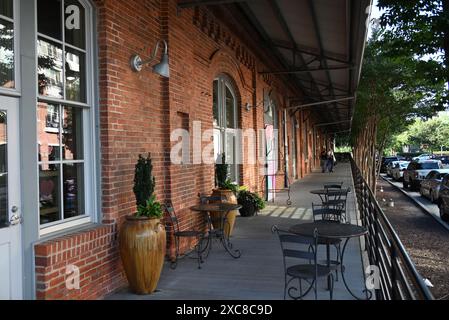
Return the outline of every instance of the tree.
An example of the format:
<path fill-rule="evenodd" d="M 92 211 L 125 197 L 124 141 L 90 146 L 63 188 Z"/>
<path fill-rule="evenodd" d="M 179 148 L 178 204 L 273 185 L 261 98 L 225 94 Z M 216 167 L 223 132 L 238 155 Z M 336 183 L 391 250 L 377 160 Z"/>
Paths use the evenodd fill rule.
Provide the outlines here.
<path fill-rule="evenodd" d="M 411 54 L 417 55 L 419 58 L 430 57 L 434 64 L 435 70 L 430 76 L 438 81 L 444 80 L 444 82 L 449 83 L 449 0 L 378 0 L 378 6 L 385 11 L 381 18 L 381 25 L 389 28 L 385 35 L 385 39 L 392 44 L 396 55 Z"/>
<path fill-rule="evenodd" d="M 381 156 L 392 136 L 405 130 L 409 124 L 413 123 L 413 119 L 417 117 L 427 118 L 433 116 L 441 107 L 441 98 L 444 91 L 444 81 L 430 78 L 423 70 L 431 70 L 434 66 L 433 62 L 419 60 L 413 53 L 403 51 L 400 55 L 391 53 L 392 43 L 387 41 L 384 36 L 384 30 L 376 28 L 366 48 L 361 78 L 358 91 L 352 130 L 352 141 L 355 159 L 370 187 L 375 191 L 375 187 L 380 168 L 380 161 L 376 162 L 376 156 Z"/>
<path fill-rule="evenodd" d="M 440 150 L 441 146 L 445 147 L 449 146 L 449 116 L 441 116 L 439 117 L 435 117 L 429 120 L 425 121 L 418 119 L 408 128 L 407 133 L 408 137 L 406 143 L 421 146 L 428 146 L 428 151 L 435 151 Z"/>

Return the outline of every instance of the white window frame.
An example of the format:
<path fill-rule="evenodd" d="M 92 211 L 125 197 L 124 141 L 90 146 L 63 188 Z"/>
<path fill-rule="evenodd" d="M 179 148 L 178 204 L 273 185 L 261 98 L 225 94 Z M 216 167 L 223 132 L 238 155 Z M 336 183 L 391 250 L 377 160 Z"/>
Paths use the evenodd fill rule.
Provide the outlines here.
<path fill-rule="evenodd" d="M 21 84 L 20 71 L 21 67 L 20 60 L 20 37 L 19 39 L 20 33 L 20 0 L 13 0 L 13 19 L 4 16 L 0 16 L 4 19 L 8 21 L 13 22 L 14 26 L 14 69 L 15 67 L 14 74 L 15 88 L 6 88 L 0 87 L 0 95 L 12 96 L 13 97 L 19 97 L 21 94 Z"/>
<path fill-rule="evenodd" d="M 235 162 L 233 167 L 236 180 L 231 182 L 237 183 L 238 184 L 240 180 L 239 169 L 239 164 L 237 160 L 240 158 L 239 154 L 241 151 L 240 144 L 235 141 L 239 137 L 234 133 L 239 129 L 238 116 L 238 103 L 237 98 L 234 87 L 230 79 L 227 75 L 221 74 L 214 79 L 214 81 L 218 81 L 217 95 L 218 121 L 218 126 L 214 125 L 214 130 L 219 131 L 220 139 L 218 142 L 220 153 L 226 152 L 227 134 L 232 133 L 234 134 L 234 142 L 236 142 L 233 149 L 234 153 L 233 161 Z M 226 109 L 225 96 L 226 88 L 229 90 L 233 97 L 234 101 L 234 124 L 235 128 L 227 128 L 227 120 Z"/>
<path fill-rule="evenodd" d="M 63 99 L 59 99 L 40 95 L 38 85 L 38 74 L 36 74 L 36 93 L 38 101 L 56 104 L 69 107 L 76 107 L 83 110 L 83 150 L 84 176 L 84 189 L 85 215 L 71 218 L 43 225 L 39 224 L 40 236 L 46 236 L 67 229 L 90 223 L 95 223 L 99 221 L 97 201 L 97 187 L 96 189 L 97 175 L 96 166 L 97 158 L 96 153 L 97 143 L 95 136 L 94 128 L 96 128 L 95 113 L 96 98 L 95 91 L 95 59 L 94 55 L 95 51 L 94 36 L 95 27 L 94 22 L 94 9 L 90 2 L 86 0 L 78 0 L 85 9 L 85 21 L 86 43 L 84 51 L 65 43 L 65 31 L 62 40 L 56 43 L 64 43 L 66 47 L 78 50 L 85 53 L 86 103 Z M 37 49 L 37 42 L 40 37 L 54 41 L 55 40 L 39 33 L 36 26 L 36 35 L 35 40 Z M 76 160 L 63 161 L 61 158 L 59 164 L 70 163 L 76 163 Z M 61 15 L 64 23 L 64 1 L 62 1 Z M 38 19 L 37 10 L 38 0 L 35 0 L 35 18 Z M 36 50 L 36 66 L 38 66 L 38 56 Z M 65 93 L 65 76 L 63 82 L 63 88 Z M 63 54 L 63 63 L 65 63 L 65 54 Z M 36 183 L 39 191 L 39 179 Z M 39 208 L 39 199 L 37 199 L 37 208 Z M 36 145 L 36 154 L 38 154 L 37 143 Z M 36 105 L 36 116 L 37 114 L 37 103 Z M 64 24 L 62 26 L 64 31 Z M 37 170 L 39 170 L 39 163 Z"/>

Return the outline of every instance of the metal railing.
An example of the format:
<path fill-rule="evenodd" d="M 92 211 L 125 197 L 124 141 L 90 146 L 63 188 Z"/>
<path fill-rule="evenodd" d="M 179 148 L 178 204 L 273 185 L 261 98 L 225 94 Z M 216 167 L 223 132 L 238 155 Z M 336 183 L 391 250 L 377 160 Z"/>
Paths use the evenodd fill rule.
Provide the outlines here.
<path fill-rule="evenodd" d="M 362 176 L 360 170 L 351 156 L 351 163 L 356 195 L 362 223 L 369 231 L 365 238 L 365 244 L 370 264 L 377 267 L 379 271 L 379 285 L 375 292 L 377 300 L 435 300 L 429 289 L 426 285 L 423 278 L 419 273 L 398 236 L 376 199 L 373 193 Z"/>

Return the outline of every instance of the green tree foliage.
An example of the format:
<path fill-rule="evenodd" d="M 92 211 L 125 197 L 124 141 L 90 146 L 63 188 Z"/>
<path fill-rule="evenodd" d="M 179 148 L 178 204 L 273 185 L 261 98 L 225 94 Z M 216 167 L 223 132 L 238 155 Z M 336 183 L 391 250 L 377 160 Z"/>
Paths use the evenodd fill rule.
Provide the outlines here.
<path fill-rule="evenodd" d="M 384 32 L 380 29 L 376 29 L 366 48 L 364 61 L 359 89 L 357 95 L 357 104 L 355 110 L 352 137 L 353 144 L 360 131 L 365 129 L 366 122 L 369 117 L 375 117 L 377 125 L 376 149 L 381 152 L 389 141 L 390 137 L 405 130 L 413 121 L 417 117 L 427 118 L 433 116 L 438 111 L 442 109 L 441 98 L 444 87 L 444 81 L 431 79 L 422 70 L 428 70 L 433 68 L 433 62 L 420 61 L 415 55 L 410 53 L 399 55 L 392 55 L 390 49 L 392 44 L 385 41 Z"/>
<path fill-rule="evenodd" d="M 429 151 L 435 151 L 440 150 L 441 147 L 449 147 L 449 116 L 445 115 L 426 120 L 418 119 L 404 132 L 397 138 L 398 144 L 401 147 L 405 145 L 428 146 Z"/>
<path fill-rule="evenodd" d="M 385 11 L 381 19 L 382 26 L 389 28 L 385 35 L 385 39 L 392 44 L 391 49 L 392 53 L 399 56 L 411 54 L 416 55 L 420 58 L 430 55 L 433 59 L 433 72 L 427 75 L 431 78 L 438 82 L 442 80 L 449 83 L 449 0 L 378 0 L 378 6 Z"/>

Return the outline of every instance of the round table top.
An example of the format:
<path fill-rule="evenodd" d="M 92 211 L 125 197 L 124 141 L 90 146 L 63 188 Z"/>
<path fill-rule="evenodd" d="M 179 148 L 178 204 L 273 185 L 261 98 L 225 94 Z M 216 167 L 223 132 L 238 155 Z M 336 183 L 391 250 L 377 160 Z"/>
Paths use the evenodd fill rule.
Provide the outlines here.
<path fill-rule="evenodd" d="M 191 207 L 190 209 L 194 211 L 205 212 L 226 212 L 239 209 L 243 206 L 237 204 L 223 203 L 215 203 L 213 204 L 202 204 Z"/>
<path fill-rule="evenodd" d="M 364 235 L 368 233 L 367 229 L 361 226 L 350 224 L 346 224 L 334 222 L 322 221 L 315 221 L 317 222 L 299 224 L 292 226 L 289 230 L 289 232 L 300 235 L 305 236 L 313 236 L 315 228 L 317 230 L 319 236 L 323 238 L 348 238 L 359 237 Z"/>
<path fill-rule="evenodd" d="M 311 194 L 322 195 L 336 195 L 343 194 L 349 191 L 346 189 L 337 190 L 321 189 L 317 189 L 319 190 L 314 190 L 310 191 Z"/>
<path fill-rule="evenodd" d="M 329 208 L 321 208 L 319 209 L 314 209 L 313 211 L 313 215 L 340 215 L 342 212 L 343 211 L 339 209 Z"/>

